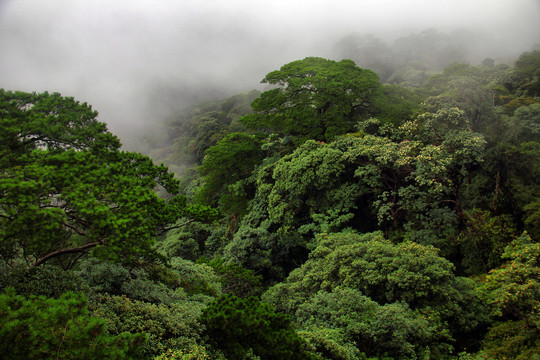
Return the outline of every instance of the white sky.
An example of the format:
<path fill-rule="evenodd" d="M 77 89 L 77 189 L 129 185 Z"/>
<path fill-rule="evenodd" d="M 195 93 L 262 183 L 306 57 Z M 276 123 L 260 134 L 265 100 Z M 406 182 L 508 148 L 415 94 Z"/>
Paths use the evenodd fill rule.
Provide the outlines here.
<path fill-rule="evenodd" d="M 515 56 L 540 42 L 540 0 L 320 0 L 274 0 L 270 1 L 238 0 L 0 0 L 0 87 L 11 90 L 60 92 L 91 104 L 100 112 L 100 120 L 107 122 L 111 130 L 126 140 L 149 124 L 154 125 L 173 107 L 180 107 L 191 101 L 190 89 L 209 94 L 228 87 L 231 96 L 235 91 L 255 89 L 264 75 L 290 61 L 309 56 L 325 56 L 337 40 L 350 33 L 370 33 L 387 41 L 433 27 L 443 32 L 464 29 L 480 32 L 485 40 L 479 47 L 486 53 L 484 57 Z M 170 94 L 157 90 L 174 89 Z"/>

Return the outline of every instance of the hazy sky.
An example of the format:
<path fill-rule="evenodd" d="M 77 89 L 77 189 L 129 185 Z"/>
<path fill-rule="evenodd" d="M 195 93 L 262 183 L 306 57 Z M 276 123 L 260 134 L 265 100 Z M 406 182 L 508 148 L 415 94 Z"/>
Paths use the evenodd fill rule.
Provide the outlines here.
<path fill-rule="evenodd" d="M 327 56 L 335 42 L 349 33 L 369 33 L 388 41 L 433 27 L 443 32 L 464 29 L 478 33 L 483 40 L 479 46 L 487 57 L 515 56 L 540 42 L 540 0 L 320 0 L 128 0 L 0 0 L 0 87 L 12 90 L 58 92 L 92 104 L 100 113 L 100 120 L 109 124 L 109 128 L 128 143 L 133 135 L 155 125 L 174 108 L 180 108 L 191 101 L 256 88 L 265 74 L 290 61 L 310 56 Z"/>

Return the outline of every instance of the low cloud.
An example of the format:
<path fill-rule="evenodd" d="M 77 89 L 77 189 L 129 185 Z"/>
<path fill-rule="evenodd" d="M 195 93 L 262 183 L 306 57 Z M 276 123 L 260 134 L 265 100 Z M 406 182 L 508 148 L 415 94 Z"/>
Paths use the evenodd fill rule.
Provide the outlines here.
<path fill-rule="evenodd" d="M 60 92 L 91 104 L 100 112 L 100 118 L 130 146 L 138 133 L 155 126 L 171 113 L 191 103 L 258 87 L 265 74 L 290 61 L 310 56 L 332 57 L 332 51 L 339 40 L 351 33 L 372 34 L 386 42 L 430 28 L 446 33 L 464 31 L 473 42 L 466 46 L 469 61 L 479 61 L 484 58 L 511 59 L 540 43 L 540 3 L 534 0 L 374 1 L 307 0 L 253 1 L 198 1 L 148 0 L 128 1 L 50 0 L 46 1 L 10 0 L 0 3 L 0 87 L 11 90 Z"/>

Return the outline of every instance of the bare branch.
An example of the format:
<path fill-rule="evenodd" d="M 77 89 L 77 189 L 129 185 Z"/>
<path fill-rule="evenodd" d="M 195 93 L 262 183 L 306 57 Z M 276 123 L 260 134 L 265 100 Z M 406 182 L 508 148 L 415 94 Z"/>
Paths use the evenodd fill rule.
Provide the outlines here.
<path fill-rule="evenodd" d="M 168 231 L 174 229 L 180 228 L 185 226 L 195 221 L 195 219 L 190 219 L 190 220 L 182 224 L 166 228 L 162 229 L 158 234 L 158 235 L 162 235 Z"/>
<path fill-rule="evenodd" d="M 62 225 L 69 228 L 74 231 L 78 234 L 82 236 L 86 236 L 86 234 L 82 231 L 71 225 L 66 223 L 62 223 Z"/>
<path fill-rule="evenodd" d="M 80 247 L 76 248 L 71 248 L 59 250 L 48 254 L 41 258 L 36 261 L 33 265 L 35 267 L 42 265 L 42 264 L 51 259 L 57 257 L 61 255 L 75 253 L 84 252 L 88 249 L 92 248 L 99 245 L 104 245 L 105 242 L 106 241 L 102 240 L 100 241 L 86 244 Z"/>

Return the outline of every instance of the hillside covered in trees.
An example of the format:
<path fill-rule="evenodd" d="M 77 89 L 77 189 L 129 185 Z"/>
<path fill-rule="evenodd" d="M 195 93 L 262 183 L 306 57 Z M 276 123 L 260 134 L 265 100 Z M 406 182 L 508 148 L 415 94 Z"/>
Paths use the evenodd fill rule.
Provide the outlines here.
<path fill-rule="evenodd" d="M 313 57 L 292 61 L 264 76 L 265 90 L 240 93 L 224 99 L 195 104 L 168 120 L 166 136 L 148 142 L 148 155 L 122 150 L 119 139 L 109 132 L 90 105 L 56 93 L 29 93 L 0 90 L 0 353 L 11 359 L 73 358 L 148 359 L 533 359 L 540 356 L 540 51 L 524 52 L 514 64 L 500 64 L 489 58 L 475 66 L 460 62 L 460 53 L 445 45 L 430 57 L 420 53 L 393 59 L 392 50 L 373 38 L 352 35 L 336 45 L 337 60 Z M 433 41 L 434 33 L 426 32 L 393 45 L 408 48 L 407 42 Z"/>

